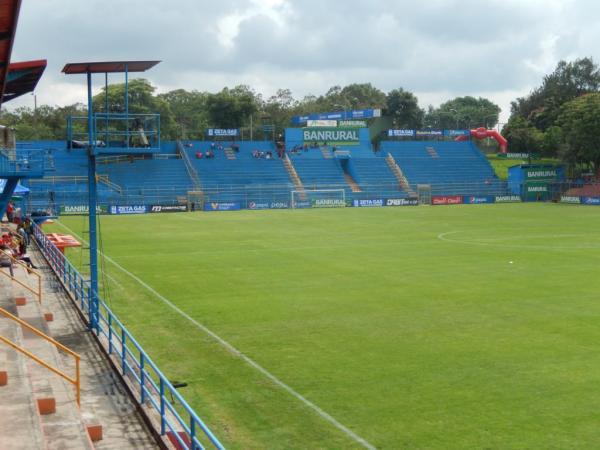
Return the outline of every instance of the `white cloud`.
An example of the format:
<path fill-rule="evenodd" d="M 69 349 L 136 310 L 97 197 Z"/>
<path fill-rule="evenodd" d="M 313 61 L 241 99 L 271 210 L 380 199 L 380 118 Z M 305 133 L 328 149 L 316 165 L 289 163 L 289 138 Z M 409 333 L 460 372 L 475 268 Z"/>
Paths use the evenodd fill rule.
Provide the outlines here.
<path fill-rule="evenodd" d="M 385 0 L 330 2 L 319 0 L 173 0 L 169 2 L 157 0 L 24 0 L 12 60 L 48 58 L 48 68 L 36 92 L 39 102 L 61 105 L 85 100 L 83 77 L 67 77 L 59 73 L 65 62 L 108 59 L 161 59 L 163 63 L 145 75 L 161 90 L 180 88 L 216 91 L 226 85 L 249 84 L 267 97 L 280 88 L 290 88 L 298 98 L 310 93 L 322 94 L 331 86 L 359 82 L 369 82 L 386 91 L 403 86 L 419 95 L 422 106 L 439 104 L 458 95 L 487 96 L 503 108 L 501 120 L 507 120 L 511 100 L 530 91 L 561 59 L 591 56 L 600 61 L 597 43 L 600 39 L 600 3 L 586 0 Z M 32 100 L 26 96 L 13 104 L 31 104 Z"/>

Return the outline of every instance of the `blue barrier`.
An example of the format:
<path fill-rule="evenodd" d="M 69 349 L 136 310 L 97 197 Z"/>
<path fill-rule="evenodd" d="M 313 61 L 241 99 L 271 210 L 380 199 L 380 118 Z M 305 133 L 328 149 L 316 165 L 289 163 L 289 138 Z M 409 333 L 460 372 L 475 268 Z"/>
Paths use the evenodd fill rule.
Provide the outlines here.
<path fill-rule="evenodd" d="M 89 284 L 65 256 L 46 236 L 38 226 L 34 224 L 34 237 L 42 253 L 67 290 L 72 294 L 89 324 L 97 324 L 95 331 L 101 344 L 120 369 L 123 377 L 132 381 L 140 396 L 133 395 L 141 406 L 150 405 L 157 412 L 160 419 L 159 425 L 151 422 L 160 436 L 171 435 L 183 449 L 197 450 L 205 448 L 198 437 L 198 428 L 216 449 L 224 449 L 224 447 L 147 354 L 133 336 L 105 303 L 100 298 L 98 308 L 92 308 Z M 186 419 L 182 418 L 182 414 L 176 409 L 175 400 L 182 408 Z M 179 435 L 183 431 L 189 438 L 189 443 Z M 91 317 L 96 309 L 98 317 Z M 106 338 L 105 342 L 101 337 Z"/>

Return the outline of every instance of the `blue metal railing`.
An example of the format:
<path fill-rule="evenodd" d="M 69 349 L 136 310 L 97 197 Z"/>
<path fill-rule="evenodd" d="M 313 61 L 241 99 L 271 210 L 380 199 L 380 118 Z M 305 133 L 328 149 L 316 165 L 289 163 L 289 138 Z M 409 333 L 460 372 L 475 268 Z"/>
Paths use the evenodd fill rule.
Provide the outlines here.
<path fill-rule="evenodd" d="M 106 147 L 139 150 L 146 148 L 151 150 L 160 149 L 161 143 L 160 114 L 108 113 L 93 113 L 93 130 L 92 141 L 99 147 Z M 88 116 L 68 116 L 67 121 L 67 138 L 68 142 L 78 141 L 85 143 L 89 142 L 88 121 Z"/>
<path fill-rule="evenodd" d="M 9 157 L 8 152 L 3 149 L 0 149 L 0 173 L 6 176 L 20 176 L 25 177 L 32 176 L 41 176 L 44 171 L 46 159 L 44 155 L 36 151 L 19 152 L 18 157 Z"/>
<path fill-rule="evenodd" d="M 224 447 L 147 354 L 123 324 L 102 300 L 98 299 L 97 317 L 90 317 L 95 313 L 90 300 L 91 296 L 89 284 L 65 256 L 46 236 L 38 226 L 34 224 L 34 235 L 40 249 L 56 274 L 75 299 L 89 323 L 97 324 L 95 331 L 100 341 L 119 368 L 123 377 L 129 379 L 137 392 L 136 399 L 142 406 L 150 406 L 158 414 L 159 422 L 151 421 L 161 436 L 170 435 L 183 449 L 198 450 L 205 448 L 200 438 L 211 443 L 214 448 L 224 449 Z M 189 439 L 182 437 L 181 432 Z"/>

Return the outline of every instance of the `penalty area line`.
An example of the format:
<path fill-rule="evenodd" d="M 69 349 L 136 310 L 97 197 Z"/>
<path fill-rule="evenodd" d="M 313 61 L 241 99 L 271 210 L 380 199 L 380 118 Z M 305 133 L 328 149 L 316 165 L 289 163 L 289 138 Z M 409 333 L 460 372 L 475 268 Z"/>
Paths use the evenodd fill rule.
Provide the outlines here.
<path fill-rule="evenodd" d="M 376 447 L 341 423 L 331 415 L 286 384 L 255 361 L 246 355 L 224 339 L 192 317 L 137 276 L 126 269 L 107 255 L 98 251 L 106 260 L 134 280 L 151 293 L 162 302 L 212 338 L 234 355 L 238 357 L 255 369 L 281 388 L 297 399 L 350 438 L 367 449 L 372 450 L 376 450 Z M 87 245 L 87 241 L 61 222 L 57 220 L 58 224 Z"/>

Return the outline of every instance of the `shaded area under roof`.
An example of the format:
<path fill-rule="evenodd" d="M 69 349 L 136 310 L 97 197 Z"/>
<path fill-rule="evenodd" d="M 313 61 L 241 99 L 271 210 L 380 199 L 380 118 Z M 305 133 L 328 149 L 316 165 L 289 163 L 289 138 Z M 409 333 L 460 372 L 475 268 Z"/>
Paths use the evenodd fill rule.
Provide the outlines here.
<path fill-rule="evenodd" d="M 7 81 L 7 76 L 17 23 L 21 4 L 21 0 L 0 0 L 0 94 L 3 94 L 5 85 Z M 2 101 L 2 95 L 0 95 L 0 106 Z"/>
<path fill-rule="evenodd" d="M 161 61 L 107 61 L 103 62 L 93 62 L 71 63 L 66 64 L 61 72 L 67 74 L 105 73 L 135 72 L 143 72 L 157 65 Z"/>
<path fill-rule="evenodd" d="M 47 60 L 36 60 L 34 61 L 20 62 L 10 64 L 2 98 L 2 102 L 4 103 L 25 94 L 33 91 L 42 76 L 47 65 Z"/>

